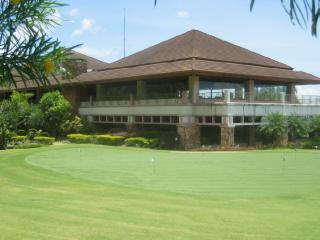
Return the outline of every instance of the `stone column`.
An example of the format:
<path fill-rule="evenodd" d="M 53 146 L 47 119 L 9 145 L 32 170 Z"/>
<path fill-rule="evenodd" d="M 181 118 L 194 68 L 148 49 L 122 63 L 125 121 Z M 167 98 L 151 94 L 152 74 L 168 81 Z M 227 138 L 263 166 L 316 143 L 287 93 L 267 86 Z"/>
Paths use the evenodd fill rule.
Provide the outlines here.
<path fill-rule="evenodd" d="M 253 126 L 249 126 L 249 146 L 255 146 L 256 144 L 256 129 L 254 125 Z"/>
<path fill-rule="evenodd" d="M 200 126 L 195 124 L 182 124 L 177 126 L 177 130 L 180 140 L 180 145 L 182 149 L 188 150 L 198 148 L 200 147 Z"/>
<path fill-rule="evenodd" d="M 248 94 L 247 92 L 248 96 L 247 97 L 249 102 L 254 102 L 255 100 L 255 93 L 254 80 L 249 80 L 248 83 Z"/>
<path fill-rule="evenodd" d="M 134 118 L 136 117 L 132 116 L 128 116 L 128 121 L 126 125 L 127 131 L 129 132 L 133 132 L 137 131 L 137 126 L 134 121 Z"/>
<path fill-rule="evenodd" d="M 235 127 L 233 126 L 221 126 L 221 147 L 226 148 L 234 147 L 234 137 Z"/>
<path fill-rule="evenodd" d="M 140 99 L 144 99 L 146 96 L 146 82 L 142 80 L 138 80 L 136 84 L 138 85 L 136 85 L 137 93 L 137 97 L 138 101 Z"/>
<path fill-rule="evenodd" d="M 199 76 L 193 75 L 191 76 L 189 76 L 188 83 L 189 87 L 190 97 L 192 103 L 197 103 L 199 95 L 200 85 L 200 80 Z"/>
<path fill-rule="evenodd" d="M 235 127 L 233 123 L 233 116 L 225 116 L 223 117 L 222 118 L 222 125 L 220 126 L 221 128 L 221 147 L 226 148 L 230 148 L 234 147 L 234 133 Z"/>
<path fill-rule="evenodd" d="M 289 86 L 289 100 L 291 104 L 295 104 L 296 102 L 296 85 L 294 83 L 290 83 Z"/>
<path fill-rule="evenodd" d="M 104 91 L 106 90 L 104 85 L 102 84 L 97 84 L 96 87 L 96 99 L 94 100 L 99 101 L 104 101 L 105 99 L 106 92 Z"/>

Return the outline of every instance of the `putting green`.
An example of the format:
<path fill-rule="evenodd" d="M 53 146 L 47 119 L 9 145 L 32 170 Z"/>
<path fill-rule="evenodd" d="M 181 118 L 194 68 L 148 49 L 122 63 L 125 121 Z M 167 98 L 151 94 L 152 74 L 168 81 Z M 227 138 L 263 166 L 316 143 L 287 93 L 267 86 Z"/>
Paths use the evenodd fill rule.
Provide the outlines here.
<path fill-rule="evenodd" d="M 97 182 L 156 191 L 221 197 L 284 197 L 296 199 L 309 192 L 320 191 L 320 164 L 319 153 L 314 151 L 295 151 L 291 150 L 261 151 L 233 153 L 185 153 L 128 148 L 117 148 L 97 146 L 88 148 L 79 146 L 78 148 L 45 151 L 30 155 L 25 159 L 30 164 L 77 178 Z"/>

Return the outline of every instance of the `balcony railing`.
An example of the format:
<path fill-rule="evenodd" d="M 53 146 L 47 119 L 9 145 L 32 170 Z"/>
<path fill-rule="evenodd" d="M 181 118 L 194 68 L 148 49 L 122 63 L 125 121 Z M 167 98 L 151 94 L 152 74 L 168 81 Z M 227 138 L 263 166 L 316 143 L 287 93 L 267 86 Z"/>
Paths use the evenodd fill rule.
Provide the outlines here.
<path fill-rule="evenodd" d="M 300 95 L 292 95 L 283 93 L 266 95 L 268 94 L 261 95 L 263 94 L 250 97 L 249 93 L 244 93 L 239 96 L 231 93 L 227 91 L 223 92 L 225 93 L 217 94 L 199 93 L 197 98 L 193 101 L 188 92 L 184 92 L 181 94 L 173 96 L 172 94 L 164 95 L 158 95 L 157 98 L 150 99 L 141 97 L 142 98 L 137 99 L 132 95 L 126 100 L 117 100 L 99 101 L 95 101 L 91 97 L 89 101 L 84 101 L 80 103 L 80 107 L 84 108 L 95 107 L 100 107 L 139 106 L 152 106 L 156 105 L 160 106 L 173 105 L 186 105 L 197 104 L 202 105 L 220 103 L 247 103 L 266 103 L 293 104 L 307 104 L 320 105 L 320 96 Z"/>

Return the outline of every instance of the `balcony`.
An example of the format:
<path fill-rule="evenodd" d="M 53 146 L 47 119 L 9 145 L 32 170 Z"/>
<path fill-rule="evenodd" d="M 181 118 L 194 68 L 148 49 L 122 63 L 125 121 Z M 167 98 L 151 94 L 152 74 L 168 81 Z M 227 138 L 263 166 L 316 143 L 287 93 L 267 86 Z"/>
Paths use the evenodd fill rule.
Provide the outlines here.
<path fill-rule="evenodd" d="M 200 94 L 196 94 L 195 98 L 190 97 L 186 91 L 179 96 L 174 98 L 171 96 L 161 96 L 156 99 L 136 99 L 132 96 L 127 100 L 92 101 L 81 102 L 79 109 L 79 114 L 86 116 L 98 116 L 103 118 L 110 116 L 137 116 L 142 117 L 147 116 L 151 117 L 156 116 L 180 116 L 191 118 L 202 118 L 210 116 L 215 117 L 232 116 L 260 118 L 267 115 L 272 112 L 279 112 L 287 116 L 293 115 L 307 117 L 309 116 L 320 115 L 320 96 L 312 96 L 288 95 L 283 93 L 266 96 L 253 96 L 247 93 L 241 95 L 236 97 L 227 90 L 219 96 L 212 96 Z M 216 124 L 221 124 L 213 121 Z"/>

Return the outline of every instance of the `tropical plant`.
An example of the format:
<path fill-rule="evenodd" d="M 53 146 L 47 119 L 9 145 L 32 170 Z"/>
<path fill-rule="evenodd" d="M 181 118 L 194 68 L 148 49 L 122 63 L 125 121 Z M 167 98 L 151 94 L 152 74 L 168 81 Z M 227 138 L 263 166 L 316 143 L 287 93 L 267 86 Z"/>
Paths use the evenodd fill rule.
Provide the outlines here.
<path fill-rule="evenodd" d="M 83 121 L 80 117 L 76 116 L 71 116 L 70 119 L 65 120 L 61 125 L 60 128 L 61 133 L 67 134 L 74 133 L 79 133 L 83 130 L 84 126 Z"/>
<path fill-rule="evenodd" d="M 62 47 L 59 41 L 50 37 L 49 33 L 56 25 L 60 24 L 58 14 L 57 8 L 66 5 L 56 0 L 0 0 L 0 86 L 5 87 L 17 87 L 17 82 L 22 81 L 25 85 L 27 81 L 31 80 L 38 85 L 46 86 L 50 86 L 50 77 L 57 80 L 55 75 L 68 72 L 65 67 L 67 62 L 74 61 L 79 61 L 70 57 L 72 53 L 70 48 Z"/>
<path fill-rule="evenodd" d="M 310 118 L 308 122 L 309 124 L 309 133 L 311 137 L 313 137 L 320 136 L 320 117 L 318 116 L 314 116 Z"/>
<path fill-rule="evenodd" d="M 258 131 L 260 134 L 268 139 L 271 139 L 276 146 L 282 146 L 287 144 L 288 132 L 289 129 L 287 121 L 285 116 L 281 115 L 282 114 L 275 112 L 277 113 L 271 113 L 262 119 L 264 124 L 259 126 Z"/>
<path fill-rule="evenodd" d="M 39 105 L 44 115 L 44 129 L 49 132 L 54 136 L 57 136 L 59 133 L 60 127 L 64 121 L 68 119 L 69 115 L 70 115 L 71 105 L 58 90 L 53 92 L 49 92 L 43 95 L 41 99 L 40 100 Z"/>
<path fill-rule="evenodd" d="M 287 119 L 288 124 L 289 136 L 292 139 L 294 139 L 302 137 L 308 135 L 309 129 L 308 123 L 306 122 L 304 118 L 296 116 L 289 116 Z"/>

